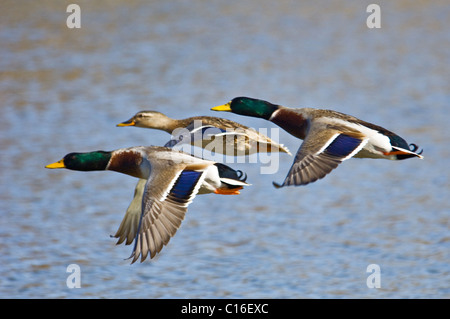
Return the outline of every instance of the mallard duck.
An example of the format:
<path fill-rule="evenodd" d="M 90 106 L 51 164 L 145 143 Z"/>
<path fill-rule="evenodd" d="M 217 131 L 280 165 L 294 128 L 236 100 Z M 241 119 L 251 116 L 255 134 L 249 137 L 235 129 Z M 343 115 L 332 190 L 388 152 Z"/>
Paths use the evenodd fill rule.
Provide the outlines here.
<path fill-rule="evenodd" d="M 208 149 L 220 153 L 232 156 L 237 155 L 248 155 L 260 152 L 283 152 L 292 155 L 286 147 L 275 142 L 265 135 L 251 128 L 227 119 L 208 116 L 197 116 L 179 120 L 171 118 L 162 113 L 154 111 L 140 111 L 127 121 L 117 124 L 118 127 L 129 126 L 157 129 L 165 131 L 175 136 L 164 146 L 173 147 L 178 144 L 188 144 Z"/>
<path fill-rule="evenodd" d="M 248 176 L 239 170 L 234 170 L 228 166 L 220 163 L 215 163 L 220 179 L 221 184 L 219 184 L 213 180 L 213 182 L 208 178 L 203 181 L 198 192 L 198 195 L 212 193 L 226 195 L 238 195 L 241 188 L 239 185 L 245 186 L 245 185 L 249 186 L 250 184 L 245 183 Z M 126 240 L 126 246 L 132 243 L 136 236 L 136 230 L 138 226 L 142 210 L 142 201 L 147 181 L 146 179 L 139 179 L 134 192 L 134 196 L 132 201 L 127 209 L 125 216 L 120 225 L 115 235 L 111 236 L 119 239 L 116 244 L 120 244 Z"/>
<path fill-rule="evenodd" d="M 228 103 L 211 109 L 215 111 L 227 111 L 242 115 L 262 118 L 270 121 L 278 125 L 292 135 L 304 140 L 295 157 L 293 164 L 282 185 L 274 183 L 275 188 L 292 185 L 305 185 L 322 178 L 329 173 L 343 161 L 352 157 L 359 158 L 374 158 L 394 160 L 401 160 L 414 157 L 422 159 L 421 153 L 416 153 L 418 147 L 414 144 L 409 145 L 405 140 L 396 134 L 386 129 L 371 123 L 366 122 L 352 116 L 331 110 L 307 108 L 288 108 L 258 99 L 246 97 L 237 97 Z"/>
<path fill-rule="evenodd" d="M 115 236 L 119 238 L 118 244 L 127 239 L 127 245 L 135 239 L 134 249 L 130 257 L 133 263 L 141 257 L 141 262 L 145 260 L 149 254 L 152 259 L 175 234 L 185 216 L 188 206 L 197 194 L 213 193 L 230 195 L 239 194 L 239 190 L 248 185 L 242 177 L 242 172 L 235 171 L 226 165 L 197 158 L 179 151 L 175 151 L 170 148 L 155 146 L 141 146 L 119 149 L 111 152 L 99 151 L 84 153 L 68 153 L 62 160 L 45 166 L 50 169 L 63 168 L 80 171 L 93 171 L 110 170 L 126 174 L 140 179 L 136 188 L 135 196 Z"/>

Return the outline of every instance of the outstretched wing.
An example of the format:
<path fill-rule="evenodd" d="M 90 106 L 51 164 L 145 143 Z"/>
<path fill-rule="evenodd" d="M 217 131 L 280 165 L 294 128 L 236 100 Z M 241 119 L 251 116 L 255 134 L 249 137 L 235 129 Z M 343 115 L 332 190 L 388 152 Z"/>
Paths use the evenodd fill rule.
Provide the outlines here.
<path fill-rule="evenodd" d="M 361 133 L 354 131 L 343 132 L 340 130 L 330 128 L 322 129 L 319 127 L 312 127 L 298 151 L 294 160 L 293 164 L 282 185 L 273 182 L 274 186 L 278 188 L 280 187 L 294 185 L 296 186 L 308 184 L 324 177 L 339 165 L 343 161 L 353 156 L 361 150 L 368 141 Z"/>
<path fill-rule="evenodd" d="M 134 248 L 130 257 L 133 264 L 141 255 L 141 262 L 145 260 L 149 254 L 152 259 L 169 241 L 175 234 L 184 219 L 188 206 L 192 201 L 196 195 L 203 181 L 206 171 L 182 170 L 170 170 L 152 173 L 146 184 L 143 196 L 142 207 L 142 212 L 135 240 Z"/>
<path fill-rule="evenodd" d="M 126 213 L 116 233 L 113 237 L 119 238 L 116 244 L 120 244 L 126 240 L 125 244 L 130 245 L 136 237 L 137 232 L 142 211 L 142 200 L 145 187 L 147 180 L 145 179 L 139 179 L 139 180 L 135 188 L 134 196 L 132 201 L 127 209 Z"/>

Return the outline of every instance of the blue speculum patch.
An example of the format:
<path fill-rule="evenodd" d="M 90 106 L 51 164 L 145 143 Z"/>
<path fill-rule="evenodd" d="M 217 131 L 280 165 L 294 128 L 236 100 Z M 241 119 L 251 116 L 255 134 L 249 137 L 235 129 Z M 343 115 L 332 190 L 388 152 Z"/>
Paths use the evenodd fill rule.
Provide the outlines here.
<path fill-rule="evenodd" d="M 339 157 L 345 157 L 352 153 L 357 147 L 361 144 L 362 140 L 347 135 L 341 134 L 340 135 L 336 137 L 332 143 L 327 147 L 325 151 L 331 155 Z"/>
<path fill-rule="evenodd" d="M 200 177 L 202 174 L 202 172 L 190 171 L 183 171 L 178 178 L 176 182 L 171 191 L 171 194 L 175 197 L 179 199 L 188 199 Z"/>

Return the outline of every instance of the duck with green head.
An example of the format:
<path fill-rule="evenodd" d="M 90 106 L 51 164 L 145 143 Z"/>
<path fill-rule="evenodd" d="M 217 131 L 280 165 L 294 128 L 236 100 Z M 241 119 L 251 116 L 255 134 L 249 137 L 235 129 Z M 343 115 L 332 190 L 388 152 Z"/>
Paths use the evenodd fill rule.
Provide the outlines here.
<path fill-rule="evenodd" d="M 226 111 L 241 115 L 263 118 L 276 124 L 297 138 L 304 140 L 296 155 L 293 163 L 282 185 L 274 183 L 276 187 L 305 185 L 322 178 L 329 173 L 343 161 L 352 157 L 359 158 L 373 158 L 395 160 L 401 160 L 416 157 L 422 159 L 422 152 L 416 153 L 418 147 L 414 144 L 409 144 L 400 136 L 382 127 L 359 119 L 350 115 L 331 110 L 308 108 L 289 108 L 258 99 L 246 97 L 237 97 L 226 104 L 211 108 L 215 111 Z"/>
<path fill-rule="evenodd" d="M 187 154 L 164 147 L 152 146 L 140 146 L 120 149 L 111 152 L 99 151 L 84 153 L 69 153 L 60 161 L 47 165 L 46 168 L 55 169 L 63 168 L 79 171 L 94 171 L 111 170 L 139 178 L 134 197 L 117 232 L 114 237 L 119 238 L 117 245 L 126 240 L 127 245 L 135 242 L 133 251 L 130 257 L 133 263 L 140 257 L 143 262 L 149 254 L 151 259 L 164 247 L 175 234 L 185 216 L 188 206 L 197 194 L 203 194 L 212 193 L 228 195 L 237 195 L 244 186 L 248 186 L 242 172 L 234 170 L 226 165 L 197 158 Z"/>

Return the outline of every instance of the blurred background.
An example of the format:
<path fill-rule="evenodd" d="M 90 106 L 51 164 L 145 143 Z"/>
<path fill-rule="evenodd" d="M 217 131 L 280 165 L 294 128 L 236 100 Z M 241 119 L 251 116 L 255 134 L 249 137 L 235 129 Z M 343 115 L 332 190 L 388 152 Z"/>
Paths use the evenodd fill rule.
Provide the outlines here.
<path fill-rule="evenodd" d="M 369 29 L 366 24 L 368 2 L 354 1 L 165 1 L 75 1 L 81 8 L 81 29 L 69 29 L 66 25 L 68 1 L 2 1 L 0 5 L 0 298 L 450 298 L 449 170 L 450 38 L 448 27 L 450 8 L 448 1 L 377 1 L 381 8 L 381 29 Z M 131 200 L 136 179 L 112 172 L 78 172 L 66 170 L 48 170 L 43 167 L 74 151 L 110 150 L 137 145 L 162 145 L 170 138 L 166 132 L 115 126 L 141 110 L 156 110 L 175 118 L 203 115 L 222 116 L 258 129 L 277 127 L 268 121 L 226 113 L 214 113 L 210 108 L 242 95 L 260 98 L 285 106 L 328 108 L 347 113 L 390 129 L 424 149 L 425 160 L 414 159 L 399 161 L 349 159 L 324 179 L 304 187 L 273 189 L 272 181 L 282 182 L 294 158 L 282 153 L 276 174 L 260 175 L 260 163 L 227 163 L 246 172 L 250 184 L 239 196 L 202 195 L 195 198 L 179 231 L 156 259 L 129 266 L 132 246 L 117 245 L 111 236 L 116 231 Z M 81 270 L 81 289 L 69 289 L 66 284 L 68 265 L 77 263 Z M 381 288 L 369 289 L 366 284 L 368 264 L 379 264 L 381 271 Z M 278 139 L 294 153 L 302 142 L 281 130 Z"/>

